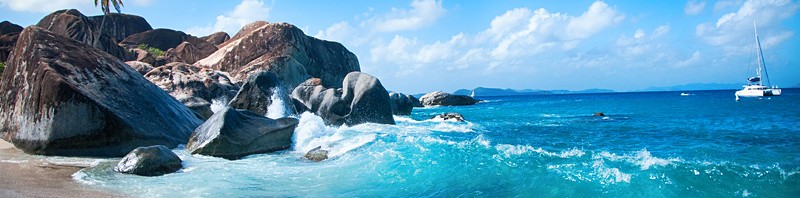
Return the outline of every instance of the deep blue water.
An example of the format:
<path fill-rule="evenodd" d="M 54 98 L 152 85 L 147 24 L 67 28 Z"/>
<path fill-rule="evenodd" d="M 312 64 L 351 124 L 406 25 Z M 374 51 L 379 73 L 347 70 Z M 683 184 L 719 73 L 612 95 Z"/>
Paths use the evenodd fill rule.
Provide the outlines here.
<path fill-rule="evenodd" d="M 184 160 L 185 168 L 177 173 L 151 178 L 112 173 L 111 168 L 117 161 L 109 160 L 75 174 L 75 179 L 87 184 L 134 196 L 147 197 L 242 197 L 255 196 L 352 197 L 657 197 L 800 197 L 800 89 L 784 89 L 784 96 L 736 101 L 732 91 L 697 91 L 682 97 L 679 92 L 660 92 L 496 97 L 478 98 L 486 101 L 473 106 L 417 108 L 410 117 L 396 117 L 397 125 L 364 124 L 351 127 L 325 127 L 319 118 L 310 114 L 301 115 L 293 149 L 276 153 L 257 155 L 234 161 L 189 154 L 181 148 L 173 150 Z M 303 153 L 317 146 L 331 150 L 332 159 L 317 163 L 302 159 Z M 469 122 L 446 122 L 430 120 L 431 116 L 445 112 L 460 112 Z M 591 116 L 596 112 L 605 112 L 605 117 Z"/>

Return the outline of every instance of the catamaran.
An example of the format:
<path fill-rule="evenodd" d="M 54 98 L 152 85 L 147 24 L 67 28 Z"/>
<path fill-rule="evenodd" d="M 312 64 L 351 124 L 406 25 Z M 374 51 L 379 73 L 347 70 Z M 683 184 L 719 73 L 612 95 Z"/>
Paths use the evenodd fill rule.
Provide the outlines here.
<path fill-rule="evenodd" d="M 781 90 L 776 86 L 771 86 L 765 64 L 755 23 L 754 21 L 754 27 L 756 42 L 756 47 L 757 59 L 758 65 L 756 69 L 756 76 L 748 78 L 747 85 L 744 85 L 742 90 L 735 91 L 736 101 L 740 100 L 740 97 L 753 97 L 776 96 L 781 96 Z"/>

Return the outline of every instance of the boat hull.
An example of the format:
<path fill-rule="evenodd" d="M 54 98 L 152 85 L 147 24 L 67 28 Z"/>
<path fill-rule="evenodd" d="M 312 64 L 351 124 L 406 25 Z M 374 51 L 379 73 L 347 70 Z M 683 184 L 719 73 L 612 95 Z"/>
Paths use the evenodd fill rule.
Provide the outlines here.
<path fill-rule="evenodd" d="M 736 93 L 735 94 L 737 98 L 742 97 L 755 97 L 776 96 L 780 96 L 781 94 L 781 89 L 767 89 L 763 90 L 742 90 L 736 91 Z"/>

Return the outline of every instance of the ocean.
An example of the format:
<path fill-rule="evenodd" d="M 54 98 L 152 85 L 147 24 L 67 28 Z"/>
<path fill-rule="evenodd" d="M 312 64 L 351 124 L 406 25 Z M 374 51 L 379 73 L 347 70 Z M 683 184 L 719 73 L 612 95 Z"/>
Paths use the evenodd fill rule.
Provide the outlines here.
<path fill-rule="evenodd" d="M 411 116 L 396 116 L 397 125 L 365 124 L 347 127 L 331 127 L 323 125 L 321 118 L 307 112 L 297 116 L 300 120 L 291 149 L 268 154 L 252 155 L 240 160 L 233 160 L 190 154 L 182 147 L 172 150 L 184 160 L 184 168 L 178 172 L 157 177 L 146 177 L 113 173 L 114 160 L 97 160 L 94 167 L 84 169 L 73 175 L 74 179 L 84 184 L 137 197 L 489 197 L 800 197 L 800 89 L 784 89 L 783 96 L 770 98 L 734 100 L 734 91 L 692 91 L 690 96 L 681 96 L 681 92 L 655 92 L 495 97 L 479 97 L 483 102 L 471 106 L 415 108 Z M 320 162 L 302 159 L 303 153 L 318 146 L 330 151 L 330 159 Z M 461 113 L 468 122 L 455 122 L 430 119 L 434 115 L 447 112 Z M 606 116 L 592 116 L 597 112 L 603 112 Z"/>

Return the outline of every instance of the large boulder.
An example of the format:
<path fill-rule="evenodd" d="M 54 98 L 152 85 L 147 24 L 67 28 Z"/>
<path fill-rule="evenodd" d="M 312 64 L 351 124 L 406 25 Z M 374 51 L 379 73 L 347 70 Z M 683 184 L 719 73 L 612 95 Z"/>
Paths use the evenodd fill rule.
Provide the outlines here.
<path fill-rule="evenodd" d="M 151 64 L 139 61 L 126 61 L 128 62 L 124 62 L 139 73 L 143 75 L 144 75 L 154 69 Z"/>
<path fill-rule="evenodd" d="M 204 40 L 180 31 L 160 28 L 135 34 L 124 39 L 120 44 L 128 47 L 129 48 L 135 48 L 142 44 L 165 51 L 165 59 L 169 62 L 183 62 L 191 64 L 195 63 L 198 60 L 204 58 L 213 53 L 217 50 L 217 47 L 213 44 Z"/>
<path fill-rule="evenodd" d="M 114 35 L 110 35 L 105 32 L 100 33 L 99 29 L 101 24 L 97 24 L 77 10 L 73 9 L 66 10 L 60 10 L 46 16 L 37 23 L 37 26 L 48 30 L 56 34 L 76 40 L 89 45 L 106 52 L 123 61 L 131 60 L 135 57 L 129 51 L 118 45 L 118 41 L 114 39 Z M 121 33 L 119 32 L 113 32 L 109 31 L 109 33 Z M 104 27 L 103 30 L 108 29 Z"/>
<path fill-rule="evenodd" d="M 153 145 L 155 146 L 140 147 L 133 150 L 120 160 L 114 170 L 116 172 L 146 176 L 157 176 L 172 173 L 182 168 L 182 162 L 180 158 L 168 148 L 162 145 Z"/>
<path fill-rule="evenodd" d="M 294 108 L 290 98 L 286 87 L 282 85 L 277 76 L 274 72 L 262 71 L 248 77 L 235 97 L 230 101 L 229 106 L 238 109 L 244 109 L 249 110 L 258 114 L 274 118 L 284 117 L 293 113 Z"/>
<path fill-rule="evenodd" d="M 367 123 L 395 124 L 393 117 L 388 93 L 377 78 L 361 72 L 351 72 L 344 79 L 343 88 L 327 88 L 322 85 L 319 79 L 311 79 L 296 87 L 293 91 L 292 95 L 295 105 L 303 106 L 302 108 L 314 113 L 323 118 L 328 125 L 339 125 L 343 124 L 352 125 Z"/>
<path fill-rule="evenodd" d="M 215 45 L 219 45 L 225 42 L 230 39 L 230 35 L 225 32 L 216 32 L 207 36 L 201 37 L 200 38 Z"/>
<path fill-rule="evenodd" d="M 238 87 L 230 81 L 230 79 L 223 73 L 206 68 L 203 68 L 180 62 L 174 62 L 153 69 L 144 75 L 144 77 L 177 99 L 192 97 L 196 97 L 208 101 L 219 97 L 232 98 L 238 92 Z"/>
<path fill-rule="evenodd" d="M 287 118 L 271 119 L 254 113 L 247 110 L 238 110 L 228 107 L 217 112 L 210 118 L 193 132 L 187 145 L 187 150 L 194 154 L 198 154 L 225 158 L 231 160 L 240 158 L 248 155 L 271 152 L 290 148 L 294 130 L 298 123 L 298 120 L 294 118 Z"/>
<path fill-rule="evenodd" d="M 469 96 L 463 95 L 455 95 L 440 91 L 429 93 L 424 95 L 420 98 L 420 102 L 425 106 L 452 106 L 471 105 L 475 104 L 479 101 Z"/>
<path fill-rule="evenodd" d="M 413 96 L 395 92 L 389 93 L 390 100 L 390 104 L 394 115 L 410 115 L 413 109 L 419 101 Z"/>
<path fill-rule="evenodd" d="M 7 59 L 15 44 L 20 32 L 24 29 L 20 26 L 6 21 L 2 21 L 4 22 L 0 22 L 0 62 L 5 62 Z"/>
<path fill-rule="evenodd" d="M 130 67 L 113 56 L 84 44 L 35 26 L 30 26 L 21 33 L 0 83 L 0 136 L 24 151 L 31 154 L 79 156 L 121 156 L 138 147 L 158 144 L 173 147 L 186 142 L 193 129 L 203 123 L 195 114 L 165 92 L 148 81 Z"/>
<path fill-rule="evenodd" d="M 174 48 L 171 48 L 165 52 L 164 59 L 168 62 L 183 62 L 192 64 L 199 60 L 204 58 L 215 51 L 217 48 L 210 48 L 202 49 L 197 46 L 194 43 L 186 42 L 185 41 L 180 44 Z"/>
<path fill-rule="evenodd" d="M 302 30 L 293 25 L 285 23 L 269 23 L 262 21 L 258 21 L 245 26 L 231 39 L 220 45 L 220 49 L 207 57 L 197 62 L 198 65 L 210 67 L 219 70 L 229 72 L 238 81 L 244 80 L 249 73 L 261 70 L 274 71 L 280 76 L 300 76 L 309 75 L 316 78 L 320 78 L 324 87 L 341 88 L 344 77 L 349 73 L 355 71 L 360 71 L 360 67 L 356 56 L 339 43 L 321 40 L 305 35 Z M 288 56 L 304 67 L 305 73 L 295 70 L 275 71 L 272 64 L 264 64 L 275 58 Z M 286 71 L 290 74 L 282 74 Z M 291 86 L 292 83 L 285 83 Z"/>
<path fill-rule="evenodd" d="M 100 30 L 103 34 L 108 36 L 118 42 L 122 41 L 129 36 L 138 33 L 152 30 L 151 26 L 144 18 L 139 16 L 119 13 L 110 13 L 106 15 L 91 16 L 87 18 L 95 25 L 97 30 Z"/>

